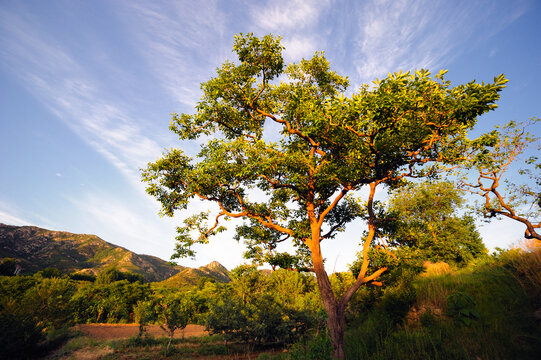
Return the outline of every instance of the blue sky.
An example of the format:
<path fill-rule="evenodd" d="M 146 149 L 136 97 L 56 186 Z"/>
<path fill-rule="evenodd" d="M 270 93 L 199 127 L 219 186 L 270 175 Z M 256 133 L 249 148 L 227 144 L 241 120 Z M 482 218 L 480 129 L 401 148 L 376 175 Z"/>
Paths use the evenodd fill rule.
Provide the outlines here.
<path fill-rule="evenodd" d="M 426 68 L 431 70 L 450 69 L 447 78 L 455 84 L 471 81 L 490 81 L 502 72 L 511 80 L 502 95 L 498 110 L 482 117 L 475 131 L 480 132 L 511 120 L 522 120 L 541 115 L 541 41 L 541 2 L 533 0 L 498 1 L 378 0 L 356 1 L 76 1 L 19 1 L 1 0 L 0 5 L 0 222 L 17 225 L 35 225 L 56 230 L 96 234 L 105 240 L 137 252 L 169 259 L 174 247 L 175 226 L 183 216 L 172 219 L 158 217 L 158 204 L 145 193 L 138 170 L 159 156 L 164 148 L 180 146 L 192 153 L 197 152 L 197 143 L 179 143 L 168 129 L 171 113 L 191 113 L 201 93 L 198 85 L 213 76 L 215 70 L 225 59 L 230 59 L 234 33 L 251 32 L 260 35 L 271 33 L 283 36 L 286 62 L 308 58 L 316 51 L 324 51 L 336 72 L 349 76 L 353 88 L 394 71 Z M 196 260 L 180 260 L 184 266 L 197 266 L 216 260 L 231 268 L 241 263 L 242 245 L 232 241 L 230 231 L 198 251 Z M 362 228 L 355 226 L 326 248 L 330 270 L 344 270 L 353 259 Z M 480 228 L 488 247 L 505 246 L 520 239 L 523 229 L 518 224 L 502 221 Z"/>

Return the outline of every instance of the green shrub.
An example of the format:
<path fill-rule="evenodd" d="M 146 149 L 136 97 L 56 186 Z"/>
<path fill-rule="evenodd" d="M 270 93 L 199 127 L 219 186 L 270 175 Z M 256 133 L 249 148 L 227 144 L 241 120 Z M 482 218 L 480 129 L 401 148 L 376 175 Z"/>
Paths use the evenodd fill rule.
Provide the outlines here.
<path fill-rule="evenodd" d="M 479 319 L 480 317 L 479 313 L 475 309 L 475 303 L 472 298 L 468 295 L 461 292 L 457 292 L 452 294 L 447 297 L 447 315 L 453 318 L 456 322 L 461 323 L 467 325 L 471 325 L 472 321 Z"/>
<path fill-rule="evenodd" d="M 0 312 L 0 358 L 7 359 L 23 359 L 28 357 L 32 357 L 40 353 L 45 337 L 41 327 L 36 319 L 30 313 L 23 313 L 4 308 Z"/>

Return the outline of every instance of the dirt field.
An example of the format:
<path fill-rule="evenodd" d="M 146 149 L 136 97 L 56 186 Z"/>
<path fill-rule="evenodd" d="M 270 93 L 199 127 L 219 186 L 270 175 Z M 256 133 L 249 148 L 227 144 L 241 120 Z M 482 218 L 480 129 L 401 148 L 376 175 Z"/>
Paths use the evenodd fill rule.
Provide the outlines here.
<path fill-rule="evenodd" d="M 97 339 L 104 340 L 119 339 L 132 337 L 137 335 L 139 330 L 137 324 L 80 324 L 75 327 L 75 329 L 81 331 L 85 336 Z M 205 329 L 205 327 L 200 325 L 189 325 L 183 330 L 177 330 L 175 333 L 175 338 L 178 338 L 194 336 L 205 336 L 209 334 Z M 161 329 L 159 325 L 149 325 L 147 328 L 147 333 L 155 337 L 167 336 L 167 333 Z"/>

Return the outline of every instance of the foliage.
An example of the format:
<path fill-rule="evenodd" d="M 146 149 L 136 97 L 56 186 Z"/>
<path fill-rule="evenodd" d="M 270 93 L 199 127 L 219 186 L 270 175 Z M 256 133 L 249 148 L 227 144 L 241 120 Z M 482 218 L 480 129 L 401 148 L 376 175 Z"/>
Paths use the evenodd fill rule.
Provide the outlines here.
<path fill-rule="evenodd" d="M 138 301 L 145 300 L 149 297 L 151 292 L 149 284 L 142 284 L 138 282 L 130 283 L 126 280 L 122 280 L 106 284 L 101 284 L 97 282 L 85 284 L 79 288 L 76 294 L 72 297 L 71 301 L 75 310 L 74 316 L 74 320 L 79 323 L 94 322 L 92 323 L 107 322 L 113 323 L 120 322 L 129 322 L 133 321 L 132 315 L 132 310 Z"/>
<path fill-rule="evenodd" d="M 468 295 L 464 293 L 460 292 L 455 292 L 447 297 L 447 315 L 453 318 L 457 322 L 467 325 L 471 325 L 472 320 L 476 320 L 480 318 L 479 313 L 475 309 L 475 303 L 472 298 Z"/>
<path fill-rule="evenodd" d="M 96 276 L 91 274 L 77 273 L 73 273 L 69 275 L 69 278 L 76 281 L 87 281 L 92 282 L 96 281 Z"/>
<path fill-rule="evenodd" d="M 397 254 L 401 260 L 407 258 L 407 262 L 418 260 L 418 265 L 427 260 L 434 262 L 442 261 L 456 265 L 463 266 L 477 257 L 486 255 L 487 251 L 476 228 L 474 219 L 469 215 L 459 215 L 465 202 L 461 192 L 451 182 L 427 182 L 419 184 L 410 184 L 393 192 L 389 202 L 389 216 L 392 217 L 391 224 L 387 224 L 387 231 L 385 235 L 391 248 L 398 248 Z"/>
<path fill-rule="evenodd" d="M 16 268 L 16 261 L 14 258 L 4 257 L 0 263 L 0 276 L 13 276 L 15 272 Z"/>
<path fill-rule="evenodd" d="M 0 277 L 0 358 L 28 358 L 41 355 L 50 347 L 55 346 L 65 337 L 55 335 L 55 330 L 69 326 L 72 322 L 72 309 L 70 305 L 70 299 L 75 291 L 75 285 L 67 279 L 19 276 L 15 277 Z"/>
<path fill-rule="evenodd" d="M 317 321 L 315 315 L 320 307 L 318 296 L 315 292 L 315 284 L 312 277 L 297 272 L 285 270 L 278 270 L 269 275 L 265 275 L 252 266 L 240 266 L 230 272 L 233 280 L 229 285 L 232 291 L 217 298 L 210 305 L 206 318 L 207 326 L 212 333 L 224 334 L 227 340 L 238 340 L 248 343 L 256 344 L 267 343 L 288 343 L 297 339 L 308 331 Z"/>
<path fill-rule="evenodd" d="M 17 302 L 21 302 L 22 301 L 27 290 L 28 290 L 35 286 L 40 280 L 36 278 L 31 276 L 18 276 L 14 277 L 10 276 L 0 276 L 0 299 L 11 299 Z"/>
<path fill-rule="evenodd" d="M 40 276 L 44 278 L 59 278 L 63 275 L 62 274 L 59 269 L 51 267 L 48 267 L 36 273 L 35 275 Z"/>
<path fill-rule="evenodd" d="M 317 336 L 305 338 L 300 341 L 292 346 L 289 351 L 289 359 L 294 360 L 328 360 L 332 359 L 332 347 L 331 342 L 329 338 L 326 334 L 318 334 Z"/>
<path fill-rule="evenodd" d="M 154 309 L 154 304 L 150 301 L 143 301 L 139 300 L 133 308 L 134 321 L 139 324 L 139 330 L 138 337 L 141 338 L 145 333 L 148 323 L 156 319 L 156 315 Z"/>
<path fill-rule="evenodd" d="M 193 299 L 191 297 L 180 294 L 171 293 L 157 299 L 156 300 L 155 310 L 157 314 L 157 318 L 161 328 L 169 334 L 169 342 L 167 346 L 167 351 L 168 351 L 174 334 L 177 329 L 183 329 L 187 326 L 188 322 L 194 318 L 195 306 Z"/>
<path fill-rule="evenodd" d="M 22 359 L 34 356 L 40 351 L 40 346 L 45 339 L 44 333 L 42 331 L 42 326 L 38 325 L 38 321 L 31 313 L 19 310 L 15 303 L 4 303 L 0 309 L 0 357 L 6 359 Z"/>
<path fill-rule="evenodd" d="M 74 285 L 69 279 L 51 278 L 45 278 L 27 291 L 23 300 L 26 304 L 27 308 L 31 309 L 40 326 L 46 328 L 50 327 L 54 329 L 62 328 L 71 325 L 73 318 L 73 309 L 70 301 L 75 293 L 76 289 Z"/>
<path fill-rule="evenodd" d="M 415 294 L 414 304 L 405 319 L 398 324 L 387 310 L 383 301 L 368 312 L 359 313 L 357 319 L 352 322 L 346 335 L 346 350 L 347 358 L 360 359 L 486 359 L 537 359 L 541 346 L 541 330 L 532 317 L 533 311 L 538 308 L 538 302 L 531 302 L 540 287 L 531 286 L 524 287 L 517 276 L 519 272 L 514 264 L 521 257 L 529 254 L 513 251 L 500 254 L 496 257 L 483 259 L 451 274 L 443 275 L 419 276 L 414 280 Z M 467 317 L 470 326 L 463 326 Z M 532 265 L 531 259 L 524 260 Z M 474 312 L 478 312 L 479 318 L 475 317 Z M 447 316 L 448 309 L 453 316 Z M 465 315 L 461 310 L 468 310 Z"/>
<path fill-rule="evenodd" d="M 108 268 L 104 270 L 99 273 L 95 280 L 96 284 L 110 284 L 117 281 L 126 280 L 132 283 L 139 281 L 140 283 L 145 282 L 144 277 L 139 274 L 128 272 L 124 272 L 117 270 L 117 268 L 113 266 Z"/>

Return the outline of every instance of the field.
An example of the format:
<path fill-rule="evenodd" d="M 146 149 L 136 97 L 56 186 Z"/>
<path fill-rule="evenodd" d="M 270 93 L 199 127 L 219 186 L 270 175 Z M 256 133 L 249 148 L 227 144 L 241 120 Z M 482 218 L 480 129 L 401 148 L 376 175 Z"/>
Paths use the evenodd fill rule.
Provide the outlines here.
<path fill-rule="evenodd" d="M 226 345 L 220 336 L 210 336 L 203 325 L 188 325 L 184 330 L 176 332 L 170 349 L 165 351 L 168 340 L 165 332 L 157 325 L 149 325 L 146 331 L 147 337 L 137 338 L 138 330 L 138 324 L 79 324 L 72 329 L 76 336 L 71 339 L 58 351 L 46 358 L 50 360 L 110 360 L 115 359 L 125 360 L 146 359 L 151 360 L 175 358 L 209 360 L 255 360 L 263 354 L 276 355 L 282 352 L 281 350 L 256 351 L 240 344 L 230 343 Z"/>
<path fill-rule="evenodd" d="M 79 331 L 86 337 L 99 340 L 107 340 L 124 339 L 137 336 L 139 328 L 137 324 L 80 324 L 75 327 L 75 331 Z M 189 325 L 183 330 L 176 331 L 174 338 L 178 338 L 207 336 L 208 334 L 204 326 L 198 325 Z M 147 328 L 147 334 L 156 337 L 165 336 L 167 335 L 159 325 L 149 325 Z"/>

